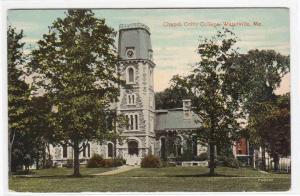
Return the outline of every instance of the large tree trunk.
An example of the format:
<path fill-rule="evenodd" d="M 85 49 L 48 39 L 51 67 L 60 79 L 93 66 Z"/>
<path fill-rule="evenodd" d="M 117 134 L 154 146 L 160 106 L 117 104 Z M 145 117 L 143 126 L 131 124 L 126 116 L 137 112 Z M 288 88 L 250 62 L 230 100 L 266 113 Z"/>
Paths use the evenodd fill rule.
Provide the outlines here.
<path fill-rule="evenodd" d="M 209 163 L 209 169 L 210 169 L 209 173 L 210 175 L 214 175 L 214 171 L 216 166 L 215 161 L 215 146 L 213 142 L 209 142 L 209 158 L 210 156 Z"/>
<path fill-rule="evenodd" d="M 74 169 L 73 176 L 78 177 L 82 176 L 80 174 L 79 168 L 80 170 L 79 157 L 79 152 L 80 154 L 79 148 L 79 144 L 78 140 L 74 140 L 73 146 L 74 150 L 74 154 L 73 169 Z"/>
<path fill-rule="evenodd" d="M 8 165 L 9 169 L 8 173 L 10 177 L 12 169 L 12 148 L 15 136 L 15 131 L 13 134 L 11 139 L 11 131 L 8 131 Z"/>
<path fill-rule="evenodd" d="M 8 159 L 9 169 L 8 173 L 10 177 L 11 173 L 11 168 L 12 162 L 11 164 L 12 156 L 12 146 L 9 140 L 8 149 Z"/>

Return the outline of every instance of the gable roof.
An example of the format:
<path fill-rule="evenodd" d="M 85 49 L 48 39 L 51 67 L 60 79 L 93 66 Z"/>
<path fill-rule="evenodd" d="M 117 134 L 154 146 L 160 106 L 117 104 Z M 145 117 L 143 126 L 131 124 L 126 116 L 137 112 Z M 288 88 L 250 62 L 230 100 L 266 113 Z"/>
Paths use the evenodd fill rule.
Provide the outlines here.
<path fill-rule="evenodd" d="M 193 130 L 198 128 L 201 126 L 200 119 L 199 117 L 192 112 L 191 113 L 191 117 L 188 119 L 184 119 L 184 113 L 182 108 L 174 108 L 176 109 L 162 110 L 156 110 L 156 118 L 155 129 L 156 131 L 163 130 L 170 130 L 189 129 L 193 129 Z"/>

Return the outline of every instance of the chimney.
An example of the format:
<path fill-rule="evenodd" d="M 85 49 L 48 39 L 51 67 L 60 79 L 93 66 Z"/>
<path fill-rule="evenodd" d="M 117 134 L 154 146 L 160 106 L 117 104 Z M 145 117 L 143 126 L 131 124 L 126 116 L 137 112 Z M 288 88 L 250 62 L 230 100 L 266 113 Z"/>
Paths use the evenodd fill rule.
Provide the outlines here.
<path fill-rule="evenodd" d="M 191 99 L 183 99 L 183 111 L 184 119 L 190 119 L 191 115 Z"/>

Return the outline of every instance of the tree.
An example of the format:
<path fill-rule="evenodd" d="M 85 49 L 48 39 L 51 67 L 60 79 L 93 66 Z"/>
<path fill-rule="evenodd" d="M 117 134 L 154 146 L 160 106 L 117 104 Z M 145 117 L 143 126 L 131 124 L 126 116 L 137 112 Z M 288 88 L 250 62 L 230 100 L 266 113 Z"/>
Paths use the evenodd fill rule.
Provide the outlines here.
<path fill-rule="evenodd" d="M 168 88 L 161 92 L 155 93 L 155 101 L 156 109 L 161 109 L 178 108 L 182 107 L 182 100 L 188 98 L 188 94 L 184 88 L 179 88 L 178 86 L 174 85 L 171 84 L 171 87 Z M 176 80 L 175 78 L 179 76 L 173 76 L 172 80 L 170 81 Z"/>
<path fill-rule="evenodd" d="M 117 73 L 117 62 L 114 41 L 116 33 L 113 29 L 107 26 L 104 19 L 100 19 L 96 18 L 91 10 L 79 9 L 69 9 L 66 13 L 66 17 L 62 19 L 58 17 L 49 28 L 48 34 L 44 34 L 42 40 L 38 41 L 38 48 L 32 52 L 32 60 L 30 64 L 32 70 L 39 74 L 34 83 L 39 87 L 43 87 L 54 110 L 49 117 L 51 128 L 51 133 L 59 145 L 68 144 L 74 149 L 74 176 L 80 176 L 79 167 L 79 153 L 83 150 L 85 145 L 90 141 L 101 141 L 117 135 L 115 132 L 110 132 L 107 125 L 107 116 L 112 113 L 111 102 L 117 99 L 119 94 L 119 90 L 118 86 L 123 84 Z M 117 126 L 122 126 L 122 117 L 114 113 L 114 117 L 113 130 Z"/>
<path fill-rule="evenodd" d="M 49 149 L 49 144 L 53 142 L 54 138 L 49 133 L 53 132 L 48 130 L 52 129 L 49 123 L 50 123 L 48 119 L 51 113 L 52 107 L 47 96 L 46 95 L 42 96 L 32 96 L 30 100 L 28 110 L 31 114 L 26 127 L 26 137 L 30 137 L 31 145 L 27 151 L 29 153 L 36 164 L 36 168 L 39 169 L 40 165 L 41 159 L 44 168 L 45 166 L 46 159 L 51 159 Z M 48 153 L 47 151 L 48 148 Z"/>
<path fill-rule="evenodd" d="M 290 133 L 290 98 L 289 94 L 285 94 L 287 95 L 280 96 L 277 98 L 274 109 L 270 113 L 266 118 L 265 129 L 267 132 L 267 136 L 266 141 L 268 150 L 274 161 L 274 170 L 277 171 L 279 167 L 278 168 L 279 162 L 279 157 L 282 156 L 286 156 L 290 155 L 291 145 L 290 140 L 291 142 Z"/>
<path fill-rule="evenodd" d="M 12 150 L 15 140 L 15 138 L 20 136 L 25 129 L 26 119 L 28 115 L 27 109 L 28 103 L 28 99 L 30 94 L 29 87 L 25 82 L 23 77 L 25 73 L 22 69 L 22 65 L 23 65 L 25 61 L 25 57 L 23 52 L 24 43 L 20 42 L 23 37 L 23 31 L 17 32 L 15 28 L 9 26 L 7 33 L 7 50 L 8 80 L 8 138 L 9 144 L 8 148 L 9 152 L 9 175 L 11 172 L 11 160 Z"/>
<path fill-rule="evenodd" d="M 215 157 L 215 146 L 220 145 L 227 145 L 236 139 L 236 135 L 240 129 L 240 124 L 237 119 L 242 117 L 238 96 L 236 96 L 236 89 L 232 87 L 232 83 L 230 70 L 233 69 L 232 59 L 238 55 L 237 51 L 233 47 L 237 39 L 233 32 L 226 29 L 221 30 L 223 31 L 218 31 L 216 35 L 209 39 L 205 38 L 199 43 L 197 51 L 201 59 L 195 66 L 191 74 L 185 77 L 177 77 L 173 82 L 180 88 L 185 88 L 192 100 L 192 110 L 201 120 L 202 127 L 199 127 L 199 136 L 208 142 L 209 148 L 209 162 L 210 174 L 213 175 L 216 166 Z"/>
<path fill-rule="evenodd" d="M 276 171 L 278 170 L 279 160 L 280 156 L 286 156 L 290 155 L 290 147 L 291 149 L 290 142 L 290 98 L 289 93 L 281 96 L 277 96 L 275 100 L 271 102 L 264 103 L 264 110 L 260 110 L 256 116 L 253 116 L 250 122 L 250 126 L 254 131 L 254 136 L 259 136 L 258 140 L 264 145 L 265 149 L 270 155 L 273 159 L 274 163 L 274 170 Z"/>
<path fill-rule="evenodd" d="M 282 55 L 272 50 L 256 50 L 249 50 L 246 54 L 241 54 L 233 60 L 236 65 L 234 69 L 231 72 L 231 77 L 235 82 L 231 83 L 234 87 L 240 89 L 238 93 L 242 103 L 242 109 L 247 113 L 248 127 L 250 138 L 250 142 L 258 147 L 262 147 L 262 169 L 266 170 L 264 157 L 266 145 L 264 125 L 268 121 L 265 117 L 269 115 L 270 109 L 277 98 L 274 92 L 279 86 L 282 78 L 289 70 L 289 56 Z"/>

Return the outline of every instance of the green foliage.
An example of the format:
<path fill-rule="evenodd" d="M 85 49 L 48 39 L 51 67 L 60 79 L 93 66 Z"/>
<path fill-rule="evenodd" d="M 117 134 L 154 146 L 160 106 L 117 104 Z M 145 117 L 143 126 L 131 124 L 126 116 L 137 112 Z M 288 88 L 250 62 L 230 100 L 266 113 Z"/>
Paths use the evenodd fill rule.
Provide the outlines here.
<path fill-rule="evenodd" d="M 123 158 L 105 159 L 100 155 L 96 154 L 92 154 L 94 155 L 88 160 L 86 167 L 89 168 L 108 167 L 116 167 L 124 165 L 126 162 Z"/>
<path fill-rule="evenodd" d="M 232 156 L 219 155 L 217 156 L 218 164 L 218 165 L 234 168 L 238 168 L 242 165 L 241 164 L 237 159 Z"/>
<path fill-rule="evenodd" d="M 230 158 L 225 158 L 224 162 L 224 166 L 230 167 L 233 168 L 239 168 L 241 164 L 238 160 L 232 157 L 228 157 Z"/>
<path fill-rule="evenodd" d="M 153 155 L 148 155 L 144 157 L 141 162 L 141 167 L 146 168 L 158 168 L 162 165 L 160 163 L 160 159 L 157 157 Z"/>
<path fill-rule="evenodd" d="M 103 157 L 101 155 L 97 154 L 93 154 L 93 155 L 88 161 L 86 167 L 91 168 L 96 168 L 101 166 L 101 162 L 103 161 Z"/>
<path fill-rule="evenodd" d="M 112 166 L 115 167 L 122 166 L 122 165 L 126 164 L 126 160 L 122 158 L 115 158 L 113 159 L 112 160 Z"/>
<path fill-rule="evenodd" d="M 241 128 L 238 119 L 244 117 L 240 109 L 238 92 L 239 89 L 231 88 L 232 84 L 231 78 L 232 74 L 231 70 L 235 66 L 232 61 L 238 54 L 234 46 L 237 40 L 235 34 L 227 29 L 223 29 L 222 31 L 218 31 L 216 35 L 209 39 L 205 38 L 199 43 L 197 51 L 201 59 L 197 64 L 193 66 L 193 70 L 188 76 L 184 77 L 176 76 L 171 83 L 178 88 L 184 88 L 192 99 L 193 111 L 201 120 L 202 127 L 199 127 L 199 139 L 208 141 L 210 148 L 210 173 L 214 174 L 214 146 L 228 145 L 235 140 L 238 132 Z"/>
<path fill-rule="evenodd" d="M 116 70 L 117 60 L 115 46 L 115 39 L 116 32 L 106 24 L 105 20 L 96 18 L 91 10 L 81 9 L 69 9 L 66 13 L 65 18 L 57 18 L 49 28 L 49 32 L 43 35 L 43 39 L 38 42 L 38 49 L 32 51 L 32 58 L 29 67 L 31 71 L 37 73 L 34 84 L 37 89 L 41 88 L 44 89 L 51 103 L 55 108 L 49 117 L 51 128 L 49 134 L 54 136 L 54 141 L 58 143 L 64 142 L 73 147 L 74 151 L 74 175 L 79 177 L 79 157 L 80 149 L 89 141 L 99 141 L 115 139 L 119 136 L 116 132 L 111 132 L 111 130 L 115 130 L 117 125 L 121 128 L 124 124 L 124 118 L 116 114 L 115 110 L 110 108 L 110 104 L 112 100 L 117 100 L 119 93 L 119 86 L 123 84 Z"/>
<path fill-rule="evenodd" d="M 201 161 L 206 161 L 208 159 L 208 155 L 205 151 L 203 154 L 202 152 L 199 156 L 198 154 L 198 160 Z"/>
<path fill-rule="evenodd" d="M 8 77 L 8 122 L 9 156 L 9 170 L 11 170 L 11 165 L 13 170 L 23 165 L 26 156 L 31 156 L 26 152 L 23 151 L 25 146 L 21 142 L 22 138 L 25 134 L 26 123 L 28 122 L 28 118 L 29 114 L 28 109 L 28 102 L 30 93 L 29 90 L 29 86 L 25 83 L 24 78 L 25 73 L 22 67 L 25 62 L 25 56 L 23 55 L 23 51 L 24 43 L 21 41 L 23 37 L 23 31 L 17 32 L 15 28 L 9 26 L 7 33 L 7 55 Z"/>
<path fill-rule="evenodd" d="M 156 109 L 162 109 L 177 108 L 181 108 L 182 106 L 182 100 L 185 99 L 189 98 L 188 95 L 188 94 L 184 88 L 181 88 L 176 86 L 172 86 L 168 88 L 161 92 L 155 93 L 155 103 Z M 172 77 L 175 78 L 176 76 Z"/>
<path fill-rule="evenodd" d="M 113 167 L 113 160 L 111 159 L 103 159 L 100 164 L 100 167 L 106 167 L 104 168 Z"/>
<path fill-rule="evenodd" d="M 279 158 L 281 156 L 286 156 L 290 155 L 291 144 L 290 131 L 290 94 L 279 96 L 274 96 L 274 98 L 266 101 L 257 103 L 252 110 L 254 112 L 250 115 L 248 128 L 250 133 L 250 138 L 251 142 L 258 146 L 262 146 L 263 150 L 266 150 L 273 158 L 275 165 L 275 170 L 278 170 Z M 262 157 L 262 167 L 265 171 L 264 157 Z"/>
<path fill-rule="evenodd" d="M 277 159 L 279 153 L 272 153 L 271 146 L 275 146 L 279 147 L 275 137 L 279 138 L 283 136 L 282 144 L 285 145 L 282 149 L 286 149 L 288 150 L 282 154 L 288 154 L 290 143 L 289 127 L 289 107 L 287 110 L 277 113 L 277 114 L 281 113 L 285 122 L 281 122 L 282 126 L 281 127 L 287 126 L 286 128 L 272 132 L 277 125 L 277 123 L 280 117 L 275 120 L 272 120 L 272 112 L 274 115 L 274 108 L 276 108 L 277 96 L 275 95 L 275 91 L 280 85 L 283 76 L 290 71 L 290 61 L 289 56 L 282 55 L 273 50 L 259 50 L 255 49 L 239 56 L 233 60 L 236 65 L 232 72 L 233 88 L 237 88 L 240 89 L 239 94 L 240 94 L 241 106 L 244 112 L 248 114 L 248 123 L 247 130 L 250 142 L 256 146 L 256 148 L 260 147 L 264 150 L 271 151 L 272 156 Z M 270 141 L 271 137 L 276 140 L 271 141 Z"/>

